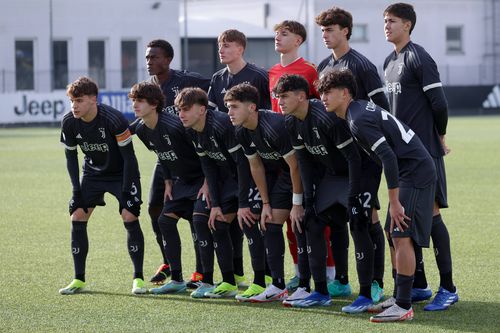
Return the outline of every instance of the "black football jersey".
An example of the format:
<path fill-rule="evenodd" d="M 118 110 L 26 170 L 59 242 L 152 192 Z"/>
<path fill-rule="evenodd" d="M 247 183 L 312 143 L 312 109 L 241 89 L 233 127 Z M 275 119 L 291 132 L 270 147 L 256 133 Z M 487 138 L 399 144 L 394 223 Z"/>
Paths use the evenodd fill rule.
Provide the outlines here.
<path fill-rule="evenodd" d="M 318 66 L 317 70 L 320 78 L 326 71 L 334 69 L 337 70 L 349 69 L 355 77 L 357 86 L 357 91 L 355 99 L 371 100 L 376 94 L 378 100 L 374 101 L 384 108 L 388 107 L 387 99 L 384 94 L 384 89 L 379 75 L 377 69 L 373 63 L 369 61 L 366 57 L 357 51 L 351 48 L 348 52 L 337 60 L 331 55 L 324 59 Z"/>
<path fill-rule="evenodd" d="M 436 63 L 423 47 L 410 41 L 398 54 L 394 50 L 386 59 L 384 65 L 384 69 L 387 93 L 388 93 L 391 113 L 415 131 L 432 156 L 442 156 L 444 153 L 434 121 L 432 113 L 431 103 L 425 94 L 426 90 L 438 88 L 442 90 L 442 85 Z"/>
<path fill-rule="evenodd" d="M 197 154 L 200 158 L 204 174 L 207 179 L 212 199 L 212 203 L 216 206 L 222 195 L 217 191 L 217 184 L 224 181 L 226 177 L 238 178 L 239 196 L 240 207 L 248 206 L 249 179 L 251 178 L 248 162 L 242 151 L 240 143 L 236 140 L 235 130 L 227 114 L 216 110 L 208 109 L 206 115 L 205 127 L 200 133 L 192 129 L 187 130 L 190 135 Z"/>
<path fill-rule="evenodd" d="M 184 70 L 178 70 L 170 69 L 169 74 L 168 80 L 160 84 L 155 76 L 150 77 L 150 81 L 159 85 L 166 99 L 165 104 L 163 111 L 176 114 L 178 113 L 175 108 L 174 105 L 175 98 L 179 92 L 183 89 L 187 87 L 198 87 L 206 91 L 208 91 L 210 80 L 195 72 L 191 72 Z"/>
<path fill-rule="evenodd" d="M 283 115 L 269 110 L 258 110 L 258 124 L 255 130 L 248 129 L 241 126 L 237 128 L 237 139 L 240 142 L 247 157 L 251 158 L 256 155 L 260 156 L 268 172 L 271 171 L 289 171 L 288 165 L 284 159 L 294 153 L 290 138 L 285 127 L 285 119 Z"/>
<path fill-rule="evenodd" d="M 83 171 L 83 176 L 121 176 L 123 172 L 123 159 L 118 146 L 125 146 L 132 143 L 132 137 L 128 127 L 128 123 L 122 112 L 103 104 L 97 104 L 98 109 L 96 117 L 90 122 L 84 122 L 83 120 L 74 118 L 71 112 L 64 115 L 62 122 L 60 141 L 68 150 L 76 150 L 78 145 L 84 154 Z"/>
<path fill-rule="evenodd" d="M 158 122 L 155 128 L 151 129 L 146 126 L 142 120 L 138 124 L 135 129 L 137 135 L 147 148 L 155 152 L 163 168 L 166 179 L 171 179 L 177 177 L 188 183 L 196 180 L 203 176 L 199 158 L 195 151 L 190 137 L 187 133 L 180 119 L 175 115 L 163 112 L 159 114 Z"/>
<path fill-rule="evenodd" d="M 247 62 L 246 66 L 233 76 L 226 67 L 216 72 L 212 77 L 208 93 L 209 105 L 213 108 L 227 113 L 229 109 L 225 106 L 224 99 L 225 93 L 232 87 L 241 83 L 247 83 L 257 88 L 259 95 L 259 109 L 271 109 L 271 105 L 269 89 L 269 81 L 267 71 Z"/>
<path fill-rule="evenodd" d="M 305 149 L 313 156 L 315 161 L 321 164 L 326 168 L 330 169 L 332 173 L 342 176 L 348 176 L 348 164 L 344 156 L 340 150 L 348 145 L 353 140 L 349 132 L 345 127 L 345 122 L 333 113 L 328 113 L 321 102 L 312 98 L 309 102 L 308 113 L 303 121 L 291 115 L 286 115 L 286 126 L 292 141 L 293 147 L 298 150 Z"/>
<path fill-rule="evenodd" d="M 436 173 L 433 160 L 428 152 L 414 131 L 391 114 L 373 103 L 361 100 L 356 101 L 352 101 L 348 107 L 346 119 L 352 134 L 362 148 L 367 153 L 375 160 L 382 164 L 385 162 L 380 160 L 380 149 L 381 145 L 388 144 L 397 159 L 398 169 L 399 175 L 386 175 L 386 179 L 399 179 L 399 186 L 411 186 L 419 188 L 425 187 L 436 181 Z"/>

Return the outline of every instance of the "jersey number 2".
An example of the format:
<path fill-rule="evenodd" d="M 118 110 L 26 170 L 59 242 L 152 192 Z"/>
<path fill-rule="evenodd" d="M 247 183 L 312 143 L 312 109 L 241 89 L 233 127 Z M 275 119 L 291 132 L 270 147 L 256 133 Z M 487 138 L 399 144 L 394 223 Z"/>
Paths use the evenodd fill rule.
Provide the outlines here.
<path fill-rule="evenodd" d="M 406 131 L 403 125 L 398 119 L 388 112 L 386 111 L 381 111 L 383 121 L 384 120 L 388 120 L 389 118 L 393 119 L 397 126 L 401 134 L 402 138 L 402 139 L 405 143 L 409 143 L 415 134 L 413 130 L 409 129 L 410 130 Z"/>

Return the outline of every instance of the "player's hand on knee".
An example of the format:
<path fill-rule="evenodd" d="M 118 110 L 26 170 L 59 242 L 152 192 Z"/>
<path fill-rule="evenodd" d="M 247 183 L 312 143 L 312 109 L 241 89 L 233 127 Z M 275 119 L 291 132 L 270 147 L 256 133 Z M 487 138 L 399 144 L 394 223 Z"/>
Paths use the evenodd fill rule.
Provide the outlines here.
<path fill-rule="evenodd" d="M 266 222 L 270 222 L 273 221 L 272 211 L 272 207 L 270 206 L 269 202 L 265 202 L 267 203 L 263 203 L 263 207 L 262 208 L 260 222 L 261 230 L 265 231 L 266 229 Z"/>
<path fill-rule="evenodd" d="M 243 229 L 243 223 L 244 223 L 250 228 L 258 220 L 258 216 L 252 213 L 250 208 L 246 207 L 244 208 L 239 208 L 237 214 L 238 222 L 240 226 L 241 229 Z"/>
<path fill-rule="evenodd" d="M 292 208 L 290 212 L 290 218 L 292 225 L 292 229 L 294 226 L 297 227 L 299 232 L 302 233 L 302 229 L 300 225 L 300 224 L 304 217 L 304 209 L 302 205 L 292 205 Z"/>
<path fill-rule="evenodd" d="M 314 199 L 310 198 L 306 198 L 304 206 L 305 206 L 304 212 L 304 216 L 302 220 L 302 226 L 304 230 L 307 230 L 307 227 L 310 222 L 315 222 L 313 221 L 317 219 L 317 214 L 316 209 L 314 203 Z"/>
<path fill-rule="evenodd" d="M 402 206 L 400 202 L 396 202 L 398 203 L 391 203 L 389 207 L 389 212 L 391 219 L 390 231 L 392 232 L 395 228 L 396 226 L 400 231 L 404 231 L 408 227 L 411 220 L 408 216 L 406 216 L 404 207 Z"/>
<path fill-rule="evenodd" d="M 208 222 L 209 229 L 213 230 L 217 229 L 215 227 L 215 221 L 221 221 L 226 222 L 226 219 L 221 209 L 221 207 L 212 207 L 210 212 L 210 216 Z"/>
<path fill-rule="evenodd" d="M 70 217 L 78 208 L 82 208 L 86 215 L 88 212 L 88 208 L 83 199 L 81 191 L 73 191 L 72 197 L 69 202 L 69 211 Z"/>

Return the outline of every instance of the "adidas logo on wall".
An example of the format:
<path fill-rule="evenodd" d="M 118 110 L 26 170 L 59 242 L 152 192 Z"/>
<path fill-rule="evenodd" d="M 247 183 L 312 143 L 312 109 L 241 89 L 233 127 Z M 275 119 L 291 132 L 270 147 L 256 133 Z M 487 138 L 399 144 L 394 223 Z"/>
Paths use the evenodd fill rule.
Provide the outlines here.
<path fill-rule="evenodd" d="M 496 85 L 488 95 L 487 99 L 482 103 L 482 107 L 485 108 L 500 108 L 500 86 Z"/>

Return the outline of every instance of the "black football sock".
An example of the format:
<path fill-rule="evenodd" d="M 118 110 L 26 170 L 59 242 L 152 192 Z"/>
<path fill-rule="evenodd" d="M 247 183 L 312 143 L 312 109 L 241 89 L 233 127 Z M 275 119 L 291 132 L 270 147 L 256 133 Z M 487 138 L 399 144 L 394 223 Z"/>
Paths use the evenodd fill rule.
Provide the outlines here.
<path fill-rule="evenodd" d="M 339 282 L 344 285 L 349 282 L 348 277 L 348 257 L 349 237 L 347 223 L 340 228 L 331 228 L 331 241 L 332 253 L 335 264 L 336 274 L 335 279 L 340 281 Z"/>
<path fill-rule="evenodd" d="M 127 231 L 127 243 L 128 251 L 134 267 L 134 279 L 137 278 L 143 279 L 144 244 L 144 239 L 142 231 L 139 223 L 139 219 L 131 222 L 124 222 L 124 225 Z"/>
<path fill-rule="evenodd" d="M 162 234 L 160 228 L 158 218 L 159 220 L 159 215 L 153 214 L 150 209 L 150 215 L 153 232 L 154 232 L 156 241 L 160 248 L 164 264 L 168 264 L 168 261 L 166 251 L 163 240 Z"/>
<path fill-rule="evenodd" d="M 181 242 L 178 230 L 177 225 L 178 220 L 172 217 L 167 216 L 162 214 L 158 220 L 160 229 L 165 243 L 165 247 L 170 268 L 172 272 L 172 280 L 179 281 L 178 276 L 182 276 L 182 273 L 181 273 L 174 277 L 174 271 L 178 272 L 182 272 L 181 252 Z"/>
<path fill-rule="evenodd" d="M 380 289 L 384 287 L 383 283 L 385 259 L 385 240 L 384 233 L 380 224 L 380 222 L 376 222 L 369 225 L 369 231 L 370 237 L 372 241 L 374 249 L 373 270 L 373 279 L 379 283 Z"/>
<path fill-rule="evenodd" d="M 203 270 L 203 282 L 213 284 L 214 258 L 214 250 L 213 239 L 212 235 L 208 226 L 208 216 L 197 214 L 193 216 L 193 226 L 195 230 L 197 236 L 198 244 L 200 251 L 200 256 L 202 264 Z M 207 277 L 205 280 L 205 274 L 211 274 L 212 278 Z M 208 282 L 208 280 L 212 280 L 212 283 Z"/>
<path fill-rule="evenodd" d="M 72 253 L 74 264 L 75 279 L 85 281 L 85 273 L 86 259 L 88 252 L 89 243 L 88 242 L 87 226 L 87 222 L 83 221 L 72 221 L 71 236 L 71 243 Z"/>
<path fill-rule="evenodd" d="M 281 224 L 266 223 L 266 230 L 264 234 L 264 240 L 267 252 L 267 256 L 269 267 L 270 267 L 273 279 L 273 285 L 281 289 L 285 289 L 284 276 L 284 253 L 285 247 L 283 233 Z"/>
<path fill-rule="evenodd" d="M 251 227 L 247 226 L 244 222 L 243 227 L 243 231 L 247 239 L 251 259 L 252 267 L 254 271 L 265 271 L 266 267 L 265 260 L 265 249 L 263 237 L 259 229 L 258 223 L 252 224 Z"/>
<path fill-rule="evenodd" d="M 265 278 L 265 270 L 254 270 L 254 278 L 253 283 L 258 285 L 264 288 L 266 287 Z"/>
<path fill-rule="evenodd" d="M 396 304 L 402 308 L 407 310 L 411 308 L 411 292 L 413 281 L 413 276 L 408 276 L 397 274 L 396 279 L 397 293 L 396 300 Z"/>
<path fill-rule="evenodd" d="M 392 275 L 394 283 L 393 296 L 395 299 L 397 292 L 397 281 L 396 283 L 397 272 L 395 268 L 393 268 L 392 271 Z"/>
<path fill-rule="evenodd" d="M 328 289 L 327 288 L 327 284 L 326 280 L 324 281 L 315 281 L 315 291 L 320 293 L 323 295 L 329 295 Z"/>
<path fill-rule="evenodd" d="M 193 244 L 195 254 L 196 266 L 196 272 L 201 273 L 203 272 L 203 268 L 201 260 L 199 244 L 198 243 L 196 232 L 191 217 L 191 221 L 189 221 Z"/>
<path fill-rule="evenodd" d="M 234 271 L 232 270 L 228 271 L 221 271 L 222 277 L 223 282 L 224 282 L 228 283 L 232 285 L 236 285 L 234 274 Z"/>
<path fill-rule="evenodd" d="M 240 228 L 237 219 L 235 218 L 230 225 L 230 229 L 229 230 L 232 244 L 233 248 L 233 261 L 234 273 L 237 275 L 242 276 L 244 275 L 243 262 L 243 232 Z"/>
<path fill-rule="evenodd" d="M 202 282 L 208 284 L 212 285 L 214 284 L 213 279 L 213 271 L 208 271 L 210 272 L 203 272 L 203 275 Z"/>
<path fill-rule="evenodd" d="M 305 229 L 302 233 L 296 232 L 294 233 L 297 240 L 298 267 L 300 277 L 299 286 L 302 287 L 307 287 L 308 290 L 310 290 L 309 284 L 310 284 L 311 273 L 309 265 L 309 260 L 307 239 Z"/>
<path fill-rule="evenodd" d="M 449 233 L 446 226 L 443 222 L 441 215 L 440 214 L 433 217 L 433 223 L 431 231 L 431 235 L 433 243 L 435 256 L 440 275 L 440 286 L 451 292 L 455 292 L 456 290 L 453 282 L 452 273 L 452 262 Z"/>
<path fill-rule="evenodd" d="M 416 263 L 416 267 L 413 284 L 413 288 L 420 288 L 424 289 L 427 288 L 428 284 L 426 278 L 423 255 L 421 247 L 415 244 L 414 246 Z"/>
<path fill-rule="evenodd" d="M 233 263 L 233 249 L 229 230 L 230 228 L 230 224 L 220 221 L 215 220 L 215 230 L 212 230 L 213 241 L 219 267 L 222 273 L 227 273 L 231 272 L 234 274 Z M 229 280 L 227 275 L 223 280 L 229 283 L 230 279 Z M 232 279 L 234 285 L 234 276 L 233 275 Z"/>
<path fill-rule="evenodd" d="M 368 231 L 368 225 L 364 223 L 351 222 L 350 228 L 355 247 L 356 266 L 358 275 L 358 279 L 360 287 L 360 295 L 371 299 L 371 285 L 373 278 L 373 263 L 374 253 L 372 241 Z"/>
<path fill-rule="evenodd" d="M 268 276 L 272 277 L 272 274 L 270 268 L 268 264 L 267 258 L 267 254 L 265 257 L 265 274 Z M 265 243 L 264 245 L 264 251 L 265 249 Z M 263 239 L 264 241 L 264 238 Z"/>
<path fill-rule="evenodd" d="M 325 282 L 326 287 L 326 267 L 327 249 L 327 245 L 324 236 L 324 232 L 325 228 L 324 224 L 316 220 L 317 221 L 309 221 L 306 231 L 307 243 L 311 250 L 308 257 L 311 274 L 315 283 L 315 288 L 318 292 L 318 283 Z"/>

